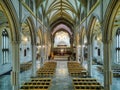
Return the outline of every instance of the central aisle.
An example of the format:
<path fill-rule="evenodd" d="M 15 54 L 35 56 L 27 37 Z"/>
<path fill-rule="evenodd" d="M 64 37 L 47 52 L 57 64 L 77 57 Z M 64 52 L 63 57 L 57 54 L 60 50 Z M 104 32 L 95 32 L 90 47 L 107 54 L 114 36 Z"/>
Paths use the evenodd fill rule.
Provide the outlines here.
<path fill-rule="evenodd" d="M 52 80 L 52 84 L 50 90 L 75 90 L 73 88 L 72 79 L 69 75 L 67 65 L 67 61 L 57 61 L 57 64 L 56 71 L 55 75 Z"/>

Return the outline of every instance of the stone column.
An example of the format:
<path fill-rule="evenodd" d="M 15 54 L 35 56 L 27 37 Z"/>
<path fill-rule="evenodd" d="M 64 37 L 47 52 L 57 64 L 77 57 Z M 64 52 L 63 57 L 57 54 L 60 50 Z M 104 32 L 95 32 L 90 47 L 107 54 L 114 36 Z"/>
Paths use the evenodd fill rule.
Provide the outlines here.
<path fill-rule="evenodd" d="M 45 46 L 45 43 L 42 48 L 42 53 L 43 63 L 44 65 L 46 58 L 46 56 L 45 53 L 46 55 L 45 50 L 46 47 Z"/>
<path fill-rule="evenodd" d="M 83 63 L 84 59 L 84 48 L 83 44 L 81 48 L 82 50 L 82 58 L 81 58 Z"/>
<path fill-rule="evenodd" d="M 76 49 L 76 61 L 79 62 L 79 46 L 77 44 Z"/>
<path fill-rule="evenodd" d="M 40 62 L 41 60 L 40 64 L 41 68 L 43 66 L 44 56 L 44 49 L 42 45 L 41 50 L 41 58 Z"/>
<path fill-rule="evenodd" d="M 92 45 L 90 44 L 88 44 L 88 75 L 91 76 L 92 76 Z"/>
<path fill-rule="evenodd" d="M 111 41 L 107 42 L 104 42 L 104 90 L 111 90 L 112 78 L 111 64 Z"/>
<path fill-rule="evenodd" d="M 47 44 L 45 49 L 46 55 L 46 61 L 48 61 L 48 59 L 49 53 L 48 55 L 49 50 L 47 49 L 49 49 Z"/>
<path fill-rule="evenodd" d="M 51 47 L 51 53 L 55 52 L 54 51 L 54 39 L 52 35 Z"/>
<path fill-rule="evenodd" d="M 19 75 L 20 69 L 19 56 L 19 42 L 15 41 L 12 43 L 12 49 L 13 53 L 12 56 L 13 54 L 12 67 L 11 76 L 12 90 L 19 90 Z"/>
<path fill-rule="evenodd" d="M 36 45 L 34 44 L 32 44 L 32 77 L 35 77 L 36 75 Z"/>
<path fill-rule="evenodd" d="M 44 62 L 42 63 L 45 63 L 47 59 L 47 54 L 46 50 L 47 48 L 45 44 L 44 51 Z"/>
<path fill-rule="evenodd" d="M 40 63 L 40 67 L 42 67 L 44 62 L 44 50 L 43 45 L 41 45 L 41 49 L 40 53 L 41 57 Z"/>

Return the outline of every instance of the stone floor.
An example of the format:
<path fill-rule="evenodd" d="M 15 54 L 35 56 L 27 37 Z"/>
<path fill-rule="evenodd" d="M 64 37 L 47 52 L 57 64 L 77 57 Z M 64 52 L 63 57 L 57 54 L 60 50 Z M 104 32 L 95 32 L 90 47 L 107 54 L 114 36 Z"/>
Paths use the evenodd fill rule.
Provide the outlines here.
<path fill-rule="evenodd" d="M 92 77 L 96 78 L 103 86 L 104 84 L 104 80 L 103 73 L 99 72 L 99 70 L 97 68 L 98 65 L 93 65 L 92 68 Z M 120 90 L 120 78 L 113 78 L 112 81 L 111 90 Z"/>
<path fill-rule="evenodd" d="M 57 65 L 56 72 L 55 76 L 53 77 L 52 84 L 50 90 L 74 90 L 73 87 L 72 83 L 72 79 L 69 75 L 67 65 L 67 61 L 57 61 Z"/>
<path fill-rule="evenodd" d="M 2 75 L 4 76 L 0 76 L 0 90 L 12 90 L 12 88 L 10 79 L 10 75 Z"/>
<path fill-rule="evenodd" d="M 72 81 L 72 77 L 69 76 L 68 71 L 67 65 L 67 61 L 62 61 L 64 60 L 60 61 L 61 60 L 57 61 L 57 66 L 55 75 L 52 79 L 52 84 L 49 90 L 74 90 L 73 88 Z M 10 80 L 10 76 L 9 74 L 7 75 L 0 76 L 0 90 L 12 90 L 11 82 Z M 100 73 L 97 69 L 97 65 L 93 65 L 92 68 L 92 77 L 97 78 L 97 79 L 103 86 L 103 79 L 104 81 L 103 74 L 104 73 Z M 26 81 L 24 80 L 28 80 L 30 78 L 31 74 L 31 70 L 30 70 L 20 73 L 20 83 Z M 113 78 L 113 82 L 111 88 L 111 90 L 120 90 L 120 78 Z"/>

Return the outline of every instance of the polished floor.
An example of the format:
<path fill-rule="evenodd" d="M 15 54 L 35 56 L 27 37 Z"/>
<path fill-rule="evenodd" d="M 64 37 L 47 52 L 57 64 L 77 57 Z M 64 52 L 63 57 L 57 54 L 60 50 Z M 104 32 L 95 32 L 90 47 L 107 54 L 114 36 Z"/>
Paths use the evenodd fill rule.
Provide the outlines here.
<path fill-rule="evenodd" d="M 2 75 L 4 76 L 0 76 L 0 90 L 12 90 L 12 88 L 10 79 L 10 75 Z"/>
<path fill-rule="evenodd" d="M 52 78 L 52 82 L 51 86 L 49 90 L 74 90 L 73 88 L 72 81 L 72 77 L 69 76 L 67 65 L 67 61 L 65 60 L 66 61 L 62 60 L 62 61 L 60 60 L 55 61 L 57 62 L 56 72 L 54 77 Z M 11 82 L 10 80 L 10 76 L 9 74 L 7 75 L 0 76 L 0 90 L 12 90 Z M 99 72 L 98 68 L 97 70 L 97 65 L 93 65 L 92 68 L 92 77 L 97 78 L 97 79 L 102 85 L 104 84 L 103 81 L 104 83 L 103 73 Z M 31 71 L 32 73 L 31 68 L 30 70 L 20 73 L 20 83 L 25 82 L 23 81 L 29 80 L 29 79 L 31 75 Z M 120 78 L 113 78 L 113 82 L 111 86 L 111 90 L 120 90 Z"/>
<path fill-rule="evenodd" d="M 73 88 L 72 79 L 69 75 L 67 65 L 67 61 L 57 61 L 57 65 L 56 72 L 55 76 L 53 77 L 52 84 L 50 90 L 75 90 Z"/>
<path fill-rule="evenodd" d="M 103 73 L 100 72 L 97 67 L 99 65 L 93 65 L 92 68 L 92 77 L 96 78 L 103 86 L 104 84 L 104 80 Z M 115 78 L 113 77 L 112 81 L 111 90 L 120 90 L 120 78 Z"/>

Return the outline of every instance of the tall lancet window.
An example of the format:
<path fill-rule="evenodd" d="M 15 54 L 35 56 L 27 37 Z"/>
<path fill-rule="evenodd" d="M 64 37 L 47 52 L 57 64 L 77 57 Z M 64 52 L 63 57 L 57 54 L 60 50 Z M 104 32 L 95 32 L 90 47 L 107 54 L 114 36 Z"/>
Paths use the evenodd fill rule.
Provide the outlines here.
<path fill-rule="evenodd" d="M 9 55 L 8 56 L 9 52 L 9 44 L 8 46 L 9 38 L 8 33 L 6 29 L 5 28 L 2 32 L 2 64 L 4 64 L 9 63 L 8 57 Z"/>
<path fill-rule="evenodd" d="M 119 27 L 116 33 L 116 59 L 117 63 L 120 63 L 120 29 Z"/>

